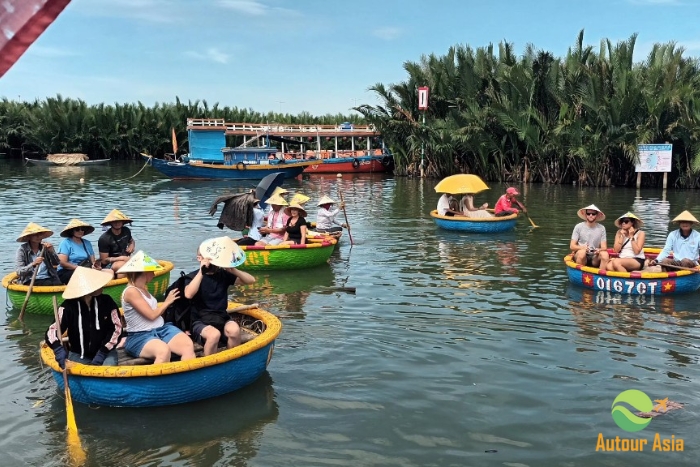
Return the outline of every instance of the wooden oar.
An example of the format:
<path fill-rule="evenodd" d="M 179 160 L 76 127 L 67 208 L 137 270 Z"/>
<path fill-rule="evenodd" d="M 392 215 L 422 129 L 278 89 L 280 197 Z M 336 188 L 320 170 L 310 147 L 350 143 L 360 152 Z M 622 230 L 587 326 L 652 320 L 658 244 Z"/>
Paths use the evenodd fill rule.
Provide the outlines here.
<path fill-rule="evenodd" d="M 19 320 L 22 321 L 27 307 L 30 296 L 33 290 L 33 288 L 38 272 L 41 267 L 41 263 L 40 265 L 35 266 L 31 280 L 19 315 Z M 42 259 L 43 262 L 43 256 L 45 248 L 42 246 L 37 257 Z"/>
<path fill-rule="evenodd" d="M 346 222 L 346 224 L 351 245 L 354 245 L 353 239 L 351 233 L 350 225 L 349 223 L 344 201 L 342 192 L 340 188 L 340 186 L 338 186 L 338 191 L 344 215 Z"/>
<path fill-rule="evenodd" d="M 73 465 L 84 465 L 86 460 L 86 454 L 82 447 L 81 441 L 79 435 L 75 418 L 68 378 L 65 367 L 62 371 L 64 383 L 67 423 L 67 442 L 68 452 Z M 55 296 L 52 297 L 54 313 L 56 324 L 56 330 L 59 342 L 62 342 L 60 319 L 59 320 L 57 300 Z"/>
<path fill-rule="evenodd" d="M 528 213 L 524 213 L 531 224 L 533 228 L 539 228 L 530 217 Z"/>
<path fill-rule="evenodd" d="M 678 265 L 666 264 L 657 263 L 657 265 L 668 268 L 670 268 L 682 270 L 686 270 L 696 272 L 700 272 L 700 271 L 697 267 L 695 268 L 687 267 Z"/>

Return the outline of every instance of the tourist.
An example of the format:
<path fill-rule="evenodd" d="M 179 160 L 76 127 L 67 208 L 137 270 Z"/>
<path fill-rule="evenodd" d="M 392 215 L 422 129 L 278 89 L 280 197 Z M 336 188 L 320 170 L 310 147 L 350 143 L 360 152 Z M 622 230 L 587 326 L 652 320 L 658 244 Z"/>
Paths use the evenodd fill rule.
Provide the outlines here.
<path fill-rule="evenodd" d="M 458 211 L 455 205 L 456 201 L 452 195 L 445 193 L 439 198 L 437 206 L 437 210 L 439 215 L 444 216 L 463 216 L 462 212 Z"/>
<path fill-rule="evenodd" d="M 60 279 L 63 284 L 67 284 L 74 270 L 79 266 L 101 269 L 101 263 L 95 260 L 95 256 L 93 248 L 90 241 L 87 241 L 83 238 L 96 230 L 92 226 L 78 219 L 72 219 L 60 234 L 60 236 L 65 238 L 59 245 L 58 252 L 59 264 L 57 272 Z"/>
<path fill-rule="evenodd" d="M 689 211 L 685 210 L 676 217 L 672 222 L 679 224 L 679 229 L 669 232 L 664 248 L 655 259 L 650 262 L 651 266 L 661 264 L 663 271 L 676 270 L 673 266 L 679 266 L 685 268 L 697 268 L 700 255 L 700 232 L 693 230 L 693 226 L 699 223 L 698 221 Z M 668 257 L 673 252 L 673 258 Z"/>
<path fill-rule="evenodd" d="M 257 241 L 262 240 L 262 235 L 260 231 L 264 224 L 264 213 L 260 206 L 260 201 L 257 199 L 252 199 L 252 218 L 251 225 L 247 226 L 248 230 L 247 235 L 235 241 L 239 245 L 255 245 Z"/>
<path fill-rule="evenodd" d="M 292 202 L 288 207 L 285 208 L 285 213 L 288 217 L 286 224 L 282 245 L 301 245 L 306 244 L 307 233 L 308 231 L 306 220 L 307 213 L 301 205 Z"/>
<path fill-rule="evenodd" d="M 479 208 L 475 207 L 473 203 L 474 201 L 473 194 L 468 193 L 463 195 L 462 199 L 460 201 L 461 206 L 463 215 L 467 217 L 474 218 L 489 218 L 494 215 L 487 211 L 488 203 L 483 203 Z"/>
<path fill-rule="evenodd" d="M 340 210 L 344 208 L 344 203 L 340 203 L 340 209 L 336 208 L 332 210 L 332 207 L 336 202 L 328 196 L 323 196 L 317 204 L 320 207 L 317 213 L 316 228 L 316 232 L 329 233 L 342 232 L 343 228 L 346 228 L 346 225 L 337 221 L 335 217 L 339 214 Z"/>
<path fill-rule="evenodd" d="M 514 203 L 521 208 L 524 213 L 528 213 L 524 205 L 519 202 L 516 197 L 520 194 L 515 187 L 508 187 L 506 193 L 499 198 L 494 208 L 495 217 L 501 217 L 519 213 L 519 210 L 512 205 Z"/>
<path fill-rule="evenodd" d="M 195 358 L 193 342 L 187 335 L 171 323 L 165 323 L 162 315 L 165 311 L 179 296 L 179 292 L 176 287 L 166 297 L 160 306 L 156 298 L 152 296 L 146 285 L 153 280 L 156 271 L 161 271 L 163 267 L 142 251 L 137 251 L 117 272 L 121 274 L 125 274 L 128 279 L 128 284 L 122 294 L 121 302 L 126 323 L 127 336 L 125 348 L 126 352 L 132 356 L 153 359 L 155 364 L 169 362 L 173 353 L 180 356 L 181 361 Z"/>
<path fill-rule="evenodd" d="M 638 271 L 644 269 L 645 257 L 644 250 L 645 236 L 645 232 L 640 229 L 644 222 L 633 213 L 627 212 L 618 218 L 614 223 L 619 229 L 615 236 L 613 251 L 619 256 L 610 260 L 607 264 L 606 269 L 612 271 L 625 272 Z"/>
<path fill-rule="evenodd" d="M 120 211 L 114 208 L 106 217 L 100 225 L 110 227 L 98 238 L 98 249 L 102 266 L 116 271 L 128 260 L 130 256 L 135 250 L 135 243 L 130 230 L 125 224 L 134 222 Z"/>
<path fill-rule="evenodd" d="M 599 223 L 605 219 L 605 214 L 593 204 L 578 210 L 578 217 L 585 221 L 575 225 L 570 243 L 570 247 L 574 256 L 574 262 L 586 266 L 598 267 L 602 270 L 606 269 L 609 258 L 607 250 L 606 230 L 604 226 Z"/>
<path fill-rule="evenodd" d="M 217 352 L 220 339 L 225 339 L 227 348 L 231 348 L 241 343 L 240 327 L 227 312 L 228 302 L 228 287 L 239 285 L 249 285 L 255 283 L 255 278 L 247 272 L 242 271 L 236 268 L 245 262 L 245 253 L 228 237 L 220 237 L 204 241 L 200 246 L 197 252 L 197 259 L 200 263 L 199 270 L 190 274 L 194 276 L 184 289 L 185 298 L 192 300 L 194 307 L 192 314 L 192 335 L 204 348 L 204 355 L 210 355 Z"/>
<path fill-rule="evenodd" d="M 282 211 L 282 207 L 289 204 L 280 196 L 271 196 L 266 202 L 272 207 L 267 219 L 267 226 L 259 228 L 259 232 L 264 236 L 254 244 L 260 246 L 271 245 L 277 245 L 281 244 L 284 238 L 288 216 Z"/>
<path fill-rule="evenodd" d="M 57 273 L 56 266 L 60 263 L 57 255 L 51 243 L 42 241 L 54 234 L 52 231 L 31 221 L 17 239 L 17 241 L 22 243 L 17 251 L 15 261 L 17 277 L 17 282 L 20 284 L 29 285 L 36 268 L 40 268 L 36 272 L 34 283 L 35 286 L 50 286 L 63 285 Z"/>
<path fill-rule="evenodd" d="M 112 270 L 97 270 L 78 266 L 74 271 L 62 295 L 64 300 L 58 309 L 58 323 L 52 323 L 45 335 L 45 341 L 53 351 L 57 362 L 61 368 L 65 368 L 66 359 L 78 363 L 96 365 L 118 365 L 117 346 L 122 336 L 122 324 L 117 304 L 110 295 L 102 293 L 105 285 L 113 279 Z M 62 343 L 61 336 L 67 331 L 70 351 L 67 353 Z"/>

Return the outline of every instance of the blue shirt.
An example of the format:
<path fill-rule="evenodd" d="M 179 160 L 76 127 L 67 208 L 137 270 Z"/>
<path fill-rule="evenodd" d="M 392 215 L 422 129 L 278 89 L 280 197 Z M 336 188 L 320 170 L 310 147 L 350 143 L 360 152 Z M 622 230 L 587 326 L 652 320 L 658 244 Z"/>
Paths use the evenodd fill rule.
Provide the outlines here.
<path fill-rule="evenodd" d="M 57 254 L 62 254 L 67 256 L 70 263 L 77 265 L 91 256 L 94 256 L 94 252 L 90 242 L 85 240 L 84 239 L 82 244 L 76 244 L 71 238 L 62 239 L 58 249 Z M 58 270 L 64 269 L 59 265 Z"/>
<path fill-rule="evenodd" d="M 656 259 L 659 262 L 668 257 L 672 251 L 675 260 L 689 259 L 697 262 L 700 255 L 700 233 L 694 230 L 691 230 L 690 235 L 686 238 L 682 237 L 680 233 L 680 229 L 673 231 L 668 235 L 664 248 L 659 254 Z"/>

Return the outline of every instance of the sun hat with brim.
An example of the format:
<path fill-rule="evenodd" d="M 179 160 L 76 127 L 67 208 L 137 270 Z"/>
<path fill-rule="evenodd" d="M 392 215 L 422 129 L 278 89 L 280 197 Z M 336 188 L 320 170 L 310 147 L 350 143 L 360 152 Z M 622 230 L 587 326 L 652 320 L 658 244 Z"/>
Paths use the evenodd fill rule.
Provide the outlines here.
<path fill-rule="evenodd" d="M 17 239 L 17 242 L 28 242 L 30 236 L 37 234 L 42 234 L 41 241 L 53 235 L 53 231 L 50 230 L 44 227 L 32 222 L 30 222 L 25 228 L 21 234 Z"/>
<path fill-rule="evenodd" d="M 284 195 L 283 194 L 289 193 L 289 191 L 283 188 L 278 186 L 279 187 L 276 187 L 270 196 L 271 197 Z"/>
<path fill-rule="evenodd" d="M 633 219 L 636 221 L 636 227 L 640 227 L 645 224 L 644 223 L 641 219 L 634 214 L 630 212 L 627 212 L 614 221 L 614 225 L 619 228 L 621 228 L 621 220 L 626 218 Z"/>
<path fill-rule="evenodd" d="M 286 207 L 284 211 L 287 216 L 291 216 L 291 209 L 296 209 L 300 211 L 300 216 L 304 217 L 308 216 L 306 211 L 300 204 L 296 203 L 290 203 L 288 207 Z"/>
<path fill-rule="evenodd" d="M 120 221 L 124 223 L 130 223 L 134 222 L 123 213 L 117 209 L 113 209 L 105 218 L 101 223 L 102 227 L 116 221 Z"/>
<path fill-rule="evenodd" d="M 321 206 L 327 204 L 336 204 L 336 202 L 328 196 L 323 196 L 319 201 L 317 204 L 317 206 Z"/>
<path fill-rule="evenodd" d="M 229 237 L 224 236 L 206 240 L 200 244 L 199 252 L 202 257 L 209 259 L 211 264 L 222 268 L 233 268 L 245 263 L 246 256 L 242 249 Z"/>
<path fill-rule="evenodd" d="M 282 198 L 282 197 L 278 195 L 274 195 L 272 196 L 266 200 L 266 204 L 282 206 L 286 206 L 288 205 L 287 201 Z"/>
<path fill-rule="evenodd" d="M 578 210 L 578 217 L 584 220 L 587 220 L 585 213 L 588 210 L 593 210 L 598 212 L 598 216 L 597 214 L 596 219 L 598 221 L 603 221 L 606 217 L 604 213 L 598 208 L 593 204 L 590 205 L 584 208 L 582 208 Z"/>
<path fill-rule="evenodd" d="M 88 224 L 78 219 L 72 219 L 69 223 L 63 230 L 60 234 L 61 238 L 62 237 L 68 238 L 72 236 L 72 230 L 78 227 L 83 227 L 86 235 L 91 233 L 96 229 Z"/>
<path fill-rule="evenodd" d="M 82 297 L 93 293 L 102 288 L 114 278 L 112 270 L 107 269 L 103 270 L 99 270 L 78 266 L 73 273 L 62 295 L 63 299 L 73 299 Z"/>
<path fill-rule="evenodd" d="M 303 205 L 311 199 L 309 197 L 305 195 L 300 193 L 296 193 L 292 198 L 290 201 L 290 205 L 293 204 Z"/>
<path fill-rule="evenodd" d="M 690 222 L 696 224 L 700 223 L 689 211 L 685 210 L 677 216 L 671 221 L 674 223 L 686 222 Z"/>
<path fill-rule="evenodd" d="M 138 251 L 116 272 L 120 274 L 130 272 L 155 272 L 165 269 L 157 261 L 145 253 L 141 250 Z"/>

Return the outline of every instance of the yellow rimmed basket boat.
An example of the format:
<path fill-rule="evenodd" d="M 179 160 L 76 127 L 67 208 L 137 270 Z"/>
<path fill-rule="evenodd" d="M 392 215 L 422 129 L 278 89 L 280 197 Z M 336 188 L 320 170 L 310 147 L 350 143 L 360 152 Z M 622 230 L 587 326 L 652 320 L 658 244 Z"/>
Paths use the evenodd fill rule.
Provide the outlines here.
<path fill-rule="evenodd" d="M 52 297 L 56 296 L 59 303 L 63 300 L 61 296 L 66 286 L 34 286 L 27 305 L 26 313 L 53 315 Z M 163 266 L 163 270 L 155 272 L 155 278 L 148 285 L 149 292 L 158 299 L 163 298 L 165 291 L 169 285 L 170 279 L 170 272 L 173 268 L 173 262 L 158 260 L 159 264 Z M 5 276 L 2 280 L 2 286 L 7 289 L 7 296 L 14 307 L 20 308 L 24 302 L 29 286 L 15 283 L 17 275 L 13 272 Z M 127 284 L 127 278 L 111 280 L 104 288 L 104 292 L 112 297 L 116 303 L 121 303 L 121 295 Z"/>
<path fill-rule="evenodd" d="M 234 348 L 223 350 L 215 354 L 190 360 L 155 364 L 107 366 L 84 365 L 75 363 L 67 365 L 72 399 L 85 404 L 119 407 L 149 407 L 182 404 L 224 395 L 248 385 L 260 377 L 266 370 L 272 357 L 275 341 L 282 328 L 281 321 L 271 313 L 258 308 L 250 308 L 231 314 L 245 332 L 253 334 L 253 338 Z M 53 351 L 43 342 L 41 348 L 41 359 L 49 368 L 60 390 L 64 391 L 64 382 L 60 368 L 55 360 Z M 242 304 L 229 302 L 229 310 Z"/>
<path fill-rule="evenodd" d="M 309 243 L 303 245 L 249 246 L 240 246 L 246 252 L 246 262 L 238 268 L 249 271 L 270 270 L 280 270 L 303 269 L 318 266 L 328 262 L 338 240 L 329 236 L 309 238 Z"/>
<path fill-rule="evenodd" d="M 593 267 L 582 266 L 573 261 L 573 255 L 569 254 L 564 259 L 569 279 L 572 284 L 590 289 L 634 295 L 668 295 L 692 292 L 700 289 L 700 272 L 684 270 L 672 272 L 647 272 L 643 271 L 621 272 L 603 270 Z M 654 259 L 662 250 L 658 248 L 644 248 L 646 259 Z M 610 257 L 614 259 L 618 255 L 609 249 Z"/>

